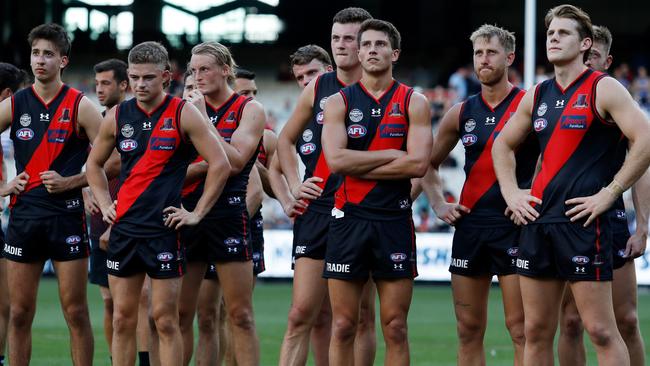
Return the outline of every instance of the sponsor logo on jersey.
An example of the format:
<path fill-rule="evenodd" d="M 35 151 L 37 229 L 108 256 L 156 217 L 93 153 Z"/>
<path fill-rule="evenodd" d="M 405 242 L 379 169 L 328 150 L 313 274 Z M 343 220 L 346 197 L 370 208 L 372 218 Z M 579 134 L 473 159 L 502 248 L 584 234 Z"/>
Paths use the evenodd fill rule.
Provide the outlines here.
<path fill-rule="evenodd" d="M 400 209 L 407 209 L 411 207 L 411 203 L 410 203 L 409 199 L 401 199 L 400 201 L 399 199 L 398 205 Z"/>
<path fill-rule="evenodd" d="M 232 197 L 228 197 L 227 200 L 229 205 L 238 205 L 242 203 L 242 197 L 238 196 L 230 196 Z"/>
<path fill-rule="evenodd" d="M 326 102 L 328 98 L 329 97 L 324 97 L 320 99 L 319 104 L 320 109 L 323 110 Z"/>
<path fill-rule="evenodd" d="M 537 111 L 538 116 L 543 116 L 546 112 L 548 108 L 547 104 L 544 102 L 542 102 L 538 108 Z"/>
<path fill-rule="evenodd" d="M 313 133 L 312 130 L 308 129 L 307 129 L 303 132 L 302 137 L 305 142 L 309 142 L 311 141 L 313 137 Z"/>
<path fill-rule="evenodd" d="M 305 155 L 309 155 L 316 151 L 316 145 L 313 143 L 306 143 L 301 146 L 300 149 L 301 154 Z"/>
<path fill-rule="evenodd" d="M 496 122 L 496 117 L 492 116 L 493 117 L 486 117 L 485 124 L 486 125 L 494 125 Z"/>
<path fill-rule="evenodd" d="M 518 247 L 512 247 L 507 249 L 507 253 L 509 256 L 516 257 L 518 256 Z"/>
<path fill-rule="evenodd" d="M 363 114 L 361 110 L 355 108 L 349 112 L 349 117 L 351 121 L 356 123 L 357 122 L 361 121 L 363 118 Z"/>
<path fill-rule="evenodd" d="M 477 136 L 473 134 L 466 134 L 462 136 L 461 140 L 464 146 L 470 146 L 477 142 Z"/>
<path fill-rule="evenodd" d="M 237 238 L 231 237 L 228 238 L 224 240 L 224 244 L 228 245 L 229 246 L 235 246 L 240 244 L 241 242 L 241 240 Z"/>
<path fill-rule="evenodd" d="M 380 127 L 380 137 L 385 138 L 395 138 L 404 137 L 407 132 L 406 126 L 403 124 L 381 124 Z"/>
<path fill-rule="evenodd" d="M 127 139 L 120 142 L 120 150 L 127 152 L 132 151 L 136 149 L 138 145 L 136 140 L 131 139 Z"/>
<path fill-rule="evenodd" d="M 174 257 L 174 256 L 172 253 L 168 252 L 161 252 L 163 253 L 159 253 L 157 256 L 158 261 L 165 262 L 171 261 Z"/>
<path fill-rule="evenodd" d="M 326 267 L 328 272 L 343 273 L 350 273 L 350 264 L 330 263 L 328 262 Z"/>
<path fill-rule="evenodd" d="M 561 129 L 568 129 L 583 130 L 587 128 L 587 123 L 586 116 L 582 115 L 570 115 L 566 116 L 562 116 L 561 121 Z"/>
<path fill-rule="evenodd" d="M 40 121 L 45 122 L 49 122 L 50 116 L 49 118 L 49 113 L 40 113 Z"/>
<path fill-rule="evenodd" d="M 469 263 L 468 259 L 452 258 L 451 259 L 451 266 L 454 267 L 459 268 L 463 268 L 467 269 L 469 264 L 468 261 Z"/>
<path fill-rule="evenodd" d="M 393 262 L 402 262 L 406 260 L 407 259 L 407 255 L 404 253 L 393 253 L 389 255 L 391 256 L 390 257 Z"/>
<path fill-rule="evenodd" d="M 556 100 L 555 108 L 564 108 L 565 100 Z"/>
<path fill-rule="evenodd" d="M 21 140 L 27 141 L 32 139 L 34 136 L 34 131 L 28 128 L 22 128 L 16 131 L 16 137 Z"/>
<path fill-rule="evenodd" d="M 31 117 L 29 114 L 25 113 L 26 114 L 21 115 L 19 121 L 20 125 L 24 127 L 26 127 L 30 125 L 31 123 Z"/>
<path fill-rule="evenodd" d="M 464 126 L 465 131 L 469 133 L 475 129 L 476 124 L 475 120 L 471 119 L 469 119 L 465 124 L 465 128 Z"/>
<path fill-rule="evenodd" d="M 353 124 L 348 127 L 347 132 L 348 136 L 352 138 L 360 138 L 366 135 L 367 130 L 364 126 L 357 124 Z"/>
<path fill-rule="evenodd" d="M 115 261 L 107 260 L 106 263 L 108 269 L 117 270 L 115 271 L 119 270 L 120 261 Z"/>
<path fill-rule="evenodd" d="M 590 262 L 590 260 L 588 257 L 584 256 L 575 256 L 573 257 L 572 258 L 572 262 L 579 265 L 584 265 Z"/>
<path fill-rule="evenodd" d="M 121 128 L 121 132 L 122 134 L 125 138 L 129 138 L 132 137 L 134 133 L 134 129 L 133 128 L 130 124 L 126 124 Z"/>
<path fill-rule="evenodd" d="M 75 245 L 80 243 L 81 241 L 81 237 L 77 235 L 71 235 L 66 238 L 66 243 L 70 245 Z"/>
<path fill-rule="evenodd" d="M 143 121 L 143 125 L 142 129 L 145 130 L 151 130 L 152 128 L 152 122 L 150 121 L 145 121 L 144 123 Z"/>
<path fill-rule="evenodd" d="M 4 252 L 11 255 L 18 256 L 22 256 L 22 248 L 17 247 L 9 245 L 5 243 L 4 246 Z"/>
<path fill-rule="evenodd" d="M 148 147 L 152 150 L 164 150 L 168 151 L 173 150 L 176 148 L 176 139 L 172 138 L 160 137 L 152 137 L 150 141 L 150 146 Z"/>
<path fill-rule="evenodd" d="M 381 108 L 371 108 L 371 117 L 381 117 Z"/>
<path fill-rule="evenodd" d="M 539 118 L 534 121 L 533 126 L 535 130 L 535 131 L 539 132 L 545 129 L 546 128 L 548 123 L 546 119 L 542 118 Z"/>
<path fill-rule="evenodd" d="M 81 207 L 81 200 L 78 198 L 74 198 L 76 199 L 70 199 L 65 201 L 67 210 L 68 209 L 75 209 Z"/>
<path fill-rule="evenodd" d="M 622 210 L 618 209 L 614 211 L 617 219 L 621 220 L 625 220 L 627 218 L 625 210 Z"/>
<path fill-rule="evenodd" d="M 65 130 L 56 129 L 54 130 L 49 130 L 47 131 L 48 137 L 48 142 L 53 143 L 65 143 L 67 135 L 67 131 Z"/>

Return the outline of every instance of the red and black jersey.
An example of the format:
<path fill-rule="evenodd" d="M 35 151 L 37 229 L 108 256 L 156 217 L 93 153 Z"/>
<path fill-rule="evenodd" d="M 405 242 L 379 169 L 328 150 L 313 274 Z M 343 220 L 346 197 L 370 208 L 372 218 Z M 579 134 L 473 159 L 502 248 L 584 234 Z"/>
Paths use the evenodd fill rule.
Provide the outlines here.
<path fill-rule="evenodd" d="M 323 182 L 317 184 L 323 191 L 318 199 L 310 201 L 310 209 L 322 213 L 329 214 L 334 204 L 334 194 L 341 181 L 341 177 L 331 173 L 327 165 L 322 149 L 321 139 L 323 123 L 325 103 L 328 97 L 339 92 L 345 85 L 338 79 L 335 71 L 319 75 L 315 83 L 312 118 L 300 137 L 297 142 L 296 147 L 302 161 L 305 166 L 304 180 L 316 176 L 322 178 Z"/>
<path fill-rule="evenodd" d="M 232 135 L 239 126 L 244 107 L 253 99 L 233 93 L 224 104 L 218 107 L 213 106 L 206 101 L 206 110 L 211 122 L 215 127 L 226 142 L 230 143 Z M 254 164 L 257 157 L 257 152 L 255 152 L 245 165 L 241 172 L 234 176 L 229 177 L 219 199 L 210 212 L 213 213 L 218 212 L 228 208 L 231 203 L 227 202 L 229 198 L 235 196 L 241 197 L 245 199 L 250 172 Z M 190 210 L 194 209 L 203 192 L 205 180 L 201 180 L 183 188 L 183 203 L 186 208 Z M 195 162 L 203 161 L 203 158 L 198 157 Z"/>
<path fill-rule="evenodd" d="M 541 199 L 543 203 L 535 208 L 542 214 L 535 222 L 546 223 L 568 222 L 569 218 L 564 214 L 570 207 L 564 204 L 568 199 L 593 195 L 609 183 L 612 176 L 612 159 L 619 145 L 620 133 L 615 124 L 606 121 L 598 114 L 595 104 L 596 85 L 606 74 L 588 69 L 564 89 L 553 79 L 542 82 L 536 88 L 531 122 L 540 144 L 542 161 L 541 168 L 532 185 L 532 195 Z"/>
<path fill-rule="evenodd" d="M 27 172 L 29 179 L 24 192 L 17 196 L 11 196 L 11 215 L 23 218 L 41 218 L 66 213 L 79 213 L 83 211 L 83 202 L 80 188 L 56 194 L 48 193 L 39 175 L 43 171 L 52 170 L 64 177 L 72 176 L 80 173 L 88 154 L 89 140 L 77 133 L 77 119 L 78 107 L 83 95 L 80 91 L 63 84 L 57 94 L 49 103 L 45 103 L 32 86 L 19 91 L 12 98 L 11 138 L 14 144 L 16 172 Z"/>
<path fill-rule="evenodd" d="M 514 225 L 510 219 L 504 215 L 506 204 L 501 194 L 494 170 L 491 150 L 495 139 L 516 110 L 526 91 L 513 87 L 505 99 L 493 108 L 484 100 L 481 93 L 471 96 L 462 104 L 459 117 L 459 133 L 465 149 L 465 163 L 464 168 L 466 179 L 460 197 L 460 203 L 470 209 L 471 213 L 463 217 L 462 222 L 477 226 L 510 226 Z M 521 188 L 529 188 L 539 154 L 539 147 L 532 133 L 525 143 L 521 145 L 516 155 L 517 161 L 517 179 Z"/>
<path fill-rule="evenodd" d="M 164 225 L 163 210 L 169 206 L 181 207 L 181 189 L 188 165 L 196 157 L 194 147 L 185 141 L 180 128 L 181 112 L 185 102 L 178 98 L 165 95 L 163 102 L 149 114 L 141 109 L 135 98 L 121 103 L 116 112 L 116 145 L 121 157 L 120 188 L 117 197 L 117 217 L 112 230 L 124 235 L 135 237 L 154 237 L 166 234 L 172 230 Z"/>
<path fill-rule="evenodd" d="M 394 80 L 391 85 L 380 98 L 376 98 L 366 90 L 361 81 L 339 91 L 345 101 L 346 111 L 345 125 L 347 133 L 347 149 L 365 151 L 394 149 L 406 151 L 408 131 L 409 127 L 408 108 L 413 89 Z M 335 195 L 335 207 L 342 210 L 345 205 L 359 208 L 369 212 L 394 214 L 403 212 L 410 213 L 411 203 L 410 192 L 411 188 L 410 179 L 382 180 L 368 180 L 344 175 L 343 181 Z"/>

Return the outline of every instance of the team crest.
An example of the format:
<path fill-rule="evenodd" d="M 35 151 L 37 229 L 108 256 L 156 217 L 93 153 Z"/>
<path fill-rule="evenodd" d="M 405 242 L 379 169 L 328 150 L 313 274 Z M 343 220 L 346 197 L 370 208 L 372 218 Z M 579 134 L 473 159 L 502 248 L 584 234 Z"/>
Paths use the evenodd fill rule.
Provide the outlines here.
<path fill-rule="evenodd" d="M 469 119 L 465 124 L 465 130 L 466 132 L 470 132 L 474 130 L 476 125 L 476 123 L 473 119 Z"/>
<path fill-rule="evenodd" d="M 66 123 L 70 122 L 71 119 L 70 114 L 70 109 L 68 108 L 63 108 L 61 117 L 60 117 L 58 121 L 62 123 Z"/>
<path fill-rule="evenodd" d="M 171 118 L 164 118 L 163 123 L 160 129 L 162 131 L 174 130 L 173 121 L 173 119 Z"/>
<path fill-rule="evenodd" d="M 588 107 L 587 98 L 588 94 L 579 94 L 576 101 L 572 106 L 572 108 L 579 109 L 586 108 Z"/>
<path fill-rule="evenodd" d="M 391 109 L 389 113 L 389 116 L 394 116 L 396 117 L 404 115 L 401 112 L 400 107 L 400 103 L 398 102 L 396 102 L 392 104 Z"/>
<path fill-rule="evenodd" d="M 548 108 L 547 104 L 544 102 L 542 103 L 541 103 L 537 110 L 538 117 L 539 116 L 543 116 L 546 112 Z"/>
<path fill-rule="evenodd" d="M 230 111 L 230 112 L 226 118 L 225 121 L 225 123 L 232 123 L 236 122 L 236 118 L 235 113 L 234 111 Z"/>

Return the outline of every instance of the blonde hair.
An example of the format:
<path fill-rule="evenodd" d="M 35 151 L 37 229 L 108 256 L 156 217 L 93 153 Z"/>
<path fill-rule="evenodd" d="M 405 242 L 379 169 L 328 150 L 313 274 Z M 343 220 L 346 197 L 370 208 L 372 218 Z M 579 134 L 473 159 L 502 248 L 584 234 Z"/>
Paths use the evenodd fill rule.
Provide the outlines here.
<path fill-rule="evenodd" d="M 217 64 L 221 66 L 228 66 L 229 70 L 229 73 L 227 78 L 229 83 L 233 82 L 235 78 L 235 69 L 237 66 L 236 62 L 235 62 L 229 49 L 225 46 L 217 42 L 210 41 L 208 42 L 204 42 L 193 47 L 191 51 L 192 55 L 199 54 L 205 55 L 209 55 L 213 56 Z"/>
<path fill-rule="evenodd" d="M 493 37 L 497 37 L 499 42 L 507 53 L 510 53 L 515 51 L 516 40 L 513 32 L 511 32 L 503 28 L 496 26 L 497 25 L 484 24 L 472 33 L 469 38 L 473 45 L 478 38 L 482 38 L 489 41 Z"/>

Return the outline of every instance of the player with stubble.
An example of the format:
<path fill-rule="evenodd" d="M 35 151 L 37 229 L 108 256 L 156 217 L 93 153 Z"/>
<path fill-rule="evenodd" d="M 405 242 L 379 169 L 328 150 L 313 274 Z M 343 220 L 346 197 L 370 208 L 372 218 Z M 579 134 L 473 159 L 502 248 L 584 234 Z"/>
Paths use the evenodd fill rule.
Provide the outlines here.
<path fill-rule="evenodd" d="M 553 342 L 557 327 L 561 300 L 567 283 L 574 297 L 585 328 L 595 348 L 599 365 L 630 365 L 630 359 L 624 342 L 618 331 L 612 303 L 612 227 L 606 213 L 619 196 L 644 174 L 650 162 L 650 144 L 646 138 L 650 133 L 650 122 L 622 85 L 613 78 L 585 66 L 593 40 L 592 24 L 588 14 L 573 5 L 560 5 L 549 10 L 545 18 L 547 59 L 554 67 L 555 77 L 536 85 L 527 92 L 514 115 L 495 141 L 492 151 L 495 170 L 502 193 L 515 222 L 523 225 L 517 262 L 525 316 L 525 336 L 524 365 L 549 365 L 553 363 Z M 530 191 L 520 189 L 516 182 L 514 152 L 532 131 L 536 137 L 541 149 L 541 168 L 535 177 Z M 621 168 L 614 175 L 616 159 L 612 159 L 620 145 L 621 133 L 630 141 L 628 153 Z"/>
<path fill-rule="evenodd" d="M 637 311 L 637 284 L 634 260 L 645 253 L 648 229 L 648 217 L 650 209 L 650 175 L 646 172 L 632 187 L 632 197 L 635 210 L 636 228 L 634 235 L 630 235 L 625 206 L 622 196 L 617 199 L 609 213 L 613 229 L 613 268 L 612 295 L 615 315 L 619 331 L 627 347 L 631 366 L 645 366 L 645 356 L 644 343 L 640 332 Z M 586 365 L 586 353 L 583 341 L 583 325 L 570 289 L 565 289 L 560 318 L 560 334 L 558 342 L 558 357 L 561 366 Z M 607 72 L 614 58 L 610 53 L 612 42 L 611 32 L 606 27 L 593 25 L 593 42 L 586 65 L 596 71 Z M 614 158 L 619 162 L 614 167 L 614 171 L 618 170 L 624 162 L 628 146 L 628 140 L 622 137 Z"/>
<path fill-rule="evenodd" d="M 278 142 L 278 155 L 283 172 L 295 199 L 305 201 L 308 205 L 307 209 L 295 219 L 293 230 L 293 255 L 292 262 L 294 271 L 292 301 L 280 357 L 280 365 L 302 365 L 306 363 L 309 347 L 310 332 L 323 309 L 322 303 L 327 301 L 327 285 L 322 275 L 332 209 L 334 205 L 334 193 L 342 180 L 336 175 L 331 173 L 323 155 L 321 141 L 323 122 L 323 109 L 327 98 L 346 86 L 359 81 L 362 72 L 358 56 L 357 32 L 362 22 L 373 17 L 365 10 L 360 8 L 347 8 L 337 12 L 333 18 L 330 43 L 337 69 L 314 78 L 303 90 L 293 113 L 280 134 Z M 374 321 L 375 317 L 374 308 L 375 291 L 374 284 L 369 280 L 359 311 L 361 319 L 354 353 L 355 363 L 359 365 L 373 365 L 376 346 Z M 327 365 L 329 353 L 324 351 L 326 342 L 322 338 L 314 350 L 317 365 Z M 304 180 L 300 182 L 296 152 L 305 166 Z M 328 335 L 323 331 L 323 338 Z"/>
<path fill-rule="evenodd" d="M 114 302 L 112 355 L 114 366 L 134 365 L 136 328 L 138 320 L 138 304 L 146 273 L 151 279 L 151 312 L 158 335 L 161 365 L 181 365 L 183 355 L 178 313 L 181 278 L 185 271 L 184 248 L 180 245 L 177 229 L 198 224 L 212 207 L 222 191 L 230 170 L 230 165 L 219 140 L 211 131 L 211 127 L 196 108 L 188 103 L 164 93 L 163 85 L 169 78 L 167 49 L 155 42 L 144 42 L 132 48 L 128 57 L 128 75 L 135 97 L 122 103 L 107 113 L 87 163 L 89 182 L 106 222 L 112 225 L 107 254 L 110 287 Z M 191 212 L 181 206 L 181 190 L 188 166 L 195 159 L 197 151 L 207 162 L 206 188 Z M 102 168 L 116 146 L 121 157 L 120 188 L 116 201 L 111 200 L 106 176 Z"/>
<path fill-rule="evenodd" d="M 393 64 L 399 59 L 401 38 L 396 28 L 390 23 L 380 20 L 370 19 L 361 24 L 358 34 L 359 58 L 363 72 L 360 81 L 329 97 L 326 103 L 322 141 L 326 160 L 333 173 L 340 174 L 343 180 L 335 195 L 335 207 L 332 212 L 323 277 L 327 279 L 333 315 L 330 351 L 330 363 L 336 365 L 353 365 L 352 353 L 364 284 L 371 275 L 376 284 L 379 297 L 381 326 L 386 346 L 385 365 L 409 365 L 410 359 L 407 324 L 407 317 L 412 297 L 413 281 L 417 274 L 415 237 L 410 198 L 411 185 L 410 178 L 423 177 L 429 164 L 432 144 L 432 134 L 429 105 L 425 97 L 393 79 Z"/>
<path fill-rule="evenodd" d="M 31 357 L 31 327 L 36 308 L 37 289 L 45 260 L 52 259 L 59 283 L 59 294 L 64 315 L 70 331 L 72 363 L 76 365 L 91 365 L 93 356 L 93 338 L 86 299 L 89 246 L 85 226 L 81 188 L 86 185 L 86 176 L 80 171 L 86 159 L 89 142 L 96 136 L 101 119 L 98 109 L 81 92 L 62 83 L 61 74 L 69 63 L 70 41 L 65 29 L 56 24 L 44 24 L 33 28 L 28 37 L 31 50 L 30 62 L 35 79 L 32 87 L 24 89 L 0 103 L 0 131 L 10 127 L 14 147 L 17 176 L 6 185 L 4 194 L 12 194 L 10 217 L 3 254 L 7 260 L 7 276 L 9 287 L 10 312 L 9 335 L 9 360 L 11 365 L 28 365 Z"/>

